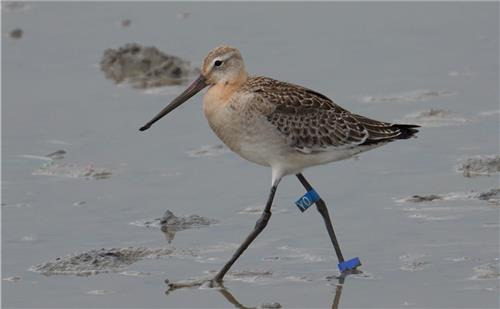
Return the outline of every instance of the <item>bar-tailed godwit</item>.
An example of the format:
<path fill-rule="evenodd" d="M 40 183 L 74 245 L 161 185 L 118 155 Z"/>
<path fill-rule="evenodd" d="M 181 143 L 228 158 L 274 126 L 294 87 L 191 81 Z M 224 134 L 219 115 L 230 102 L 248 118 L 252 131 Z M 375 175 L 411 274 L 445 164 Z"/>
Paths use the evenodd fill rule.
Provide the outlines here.
<path fill-rule="evenodd" d="M 272 172 L 271 189 L 264 209 L 254 228 L 232 257 L 216 275 L 212 280 L 221 283 L 226 273 L 238 258 L 266 226 L 271 216 L 271 207 L 278 184 L 284 176 L 295 175 L 306 189 L 311 193 L 312 187 L 301 173 L 305 168 L 349 158 L 355 155 L 399 139 L 408 139 L 417 133 L 417 125 L 389 123 L 375 120 L 352 113 L 341 107 L 324 95 L 304 87 L 261 76 L 251 76 L 247 74 L 242 56 L 238 49 L 224 45 L 211 50 L 203 61 L 202 72 L 194 82 L 140 130 L 147 130 L 151 125 L 183 103 L 204 88 L 209 87 L 203 98 L 204 112 L 211 128 L 227 147 L 249 161 L 270 167 Z M 340 262 L 344 261 L 335 236 L 327 208 L 323 200 L 316 195 L 315 205 L 322 216 Z"/>

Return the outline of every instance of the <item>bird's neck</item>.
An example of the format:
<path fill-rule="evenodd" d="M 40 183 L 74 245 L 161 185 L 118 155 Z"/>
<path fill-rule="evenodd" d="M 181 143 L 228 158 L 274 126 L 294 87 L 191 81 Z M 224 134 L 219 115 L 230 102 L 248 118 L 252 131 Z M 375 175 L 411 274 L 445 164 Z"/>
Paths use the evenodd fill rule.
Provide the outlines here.
<path fill-rule="evenodd" d="M 241 70 L 236 76 L 232 78 L 218 83 L 210 87 L 205 96 L 205 102 L 207 99 L 210 103 L 219 105 L 220 104 L 224 105 L 229 103 L 231 96 L 248 80 L 248 75 L 245 70 Z"/>

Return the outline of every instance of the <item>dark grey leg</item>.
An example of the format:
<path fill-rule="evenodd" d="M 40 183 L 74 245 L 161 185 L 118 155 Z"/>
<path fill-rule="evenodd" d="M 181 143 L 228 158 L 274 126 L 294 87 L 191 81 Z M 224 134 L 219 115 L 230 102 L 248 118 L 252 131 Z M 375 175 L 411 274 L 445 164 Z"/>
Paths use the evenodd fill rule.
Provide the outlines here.
<path fill-rule="evenodd" d="M 247 237 L 245 240 L 236 251 L 232 257 L 224 266 L 214 278 L 214 281 L 219 283 L 222 282 L 224 276 L 231 267 L 239 257 L 248 247 L 252 242 L 261 232 L 266 226 L 271 216 L 271 208 L 274 197 L 279 181 L 278 180 L 271 188 L 267 202 L 264 210 L 260 217 L 257 221 L 253 230 Z"/>
<path fill-rule="evenodd" d="M 323 218 L 330 238 L 335 250 L 336 254 L 338 258 L 339 262 L 345 262 L 339 245 L 336 236 L 334 232 L 333 227 L 325 202 L 321 199 L 316 202 L 317 209 Z M 313 188 L 301 173 L 297 173 L 296 176 L 302 184 L 307 191 L 309 191 Z"/>

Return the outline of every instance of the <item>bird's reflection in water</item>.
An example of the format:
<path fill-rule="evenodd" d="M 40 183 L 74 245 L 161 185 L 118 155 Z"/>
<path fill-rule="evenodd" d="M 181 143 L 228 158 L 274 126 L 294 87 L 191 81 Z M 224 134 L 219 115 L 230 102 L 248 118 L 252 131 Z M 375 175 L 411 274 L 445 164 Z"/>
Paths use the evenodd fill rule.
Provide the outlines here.
<path fill-rule="evenodd" d="M 219 284 L 215 285 L 211 284 L 208 287 L 218 291 L 226 300 L 236 308 L 245 309 L 249 309 L 262 308 L 265 307 L 261 305 L 253 306 L 249 306 L 243 305 L 223 284 Z M 363 272 L 359 271 L 354 271 L 346 274 L 345 273 L 338 276 L 327 277 L 327 280 L 332 281 L 337 280 L 337 284 L 335 286 L 335 292 L 331 307 L 333 309 L 339 309 L 341 297 L 345 282 L 347 276 L 351 274 L 359 274 Z M 164 294 L 168 294 L 178 289 L 190 287 L 199 287 L 199 284 L 185 285 L 169 285 L 169 287 Z M 281 308 L 281 305 L 277 304 L 275 307 L 270 306 L 266 308 Z"/>
<path fill-rule="evenodd" d="M 169 244 L 174 240 L 176 232 L 178 232 L 180 229 L 172 227 L 167 226 L 165 225 L 166 226 L 161 226 L 161 230 L 163 233 L 165 237 L 165 238 Z"/>

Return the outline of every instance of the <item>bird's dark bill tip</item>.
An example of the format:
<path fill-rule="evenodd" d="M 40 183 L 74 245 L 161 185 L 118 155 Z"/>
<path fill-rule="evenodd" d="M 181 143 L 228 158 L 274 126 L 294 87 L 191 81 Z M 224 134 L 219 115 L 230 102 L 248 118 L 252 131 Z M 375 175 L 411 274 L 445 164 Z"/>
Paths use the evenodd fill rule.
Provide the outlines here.
<path fill-rule="evenodd" d="M 150 128 L 150 125 L 145 125 L 138 130 L 140 131 L 144 131 Z"/>

